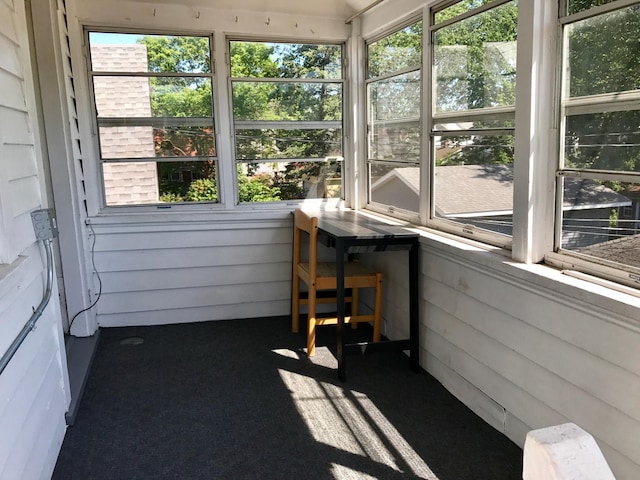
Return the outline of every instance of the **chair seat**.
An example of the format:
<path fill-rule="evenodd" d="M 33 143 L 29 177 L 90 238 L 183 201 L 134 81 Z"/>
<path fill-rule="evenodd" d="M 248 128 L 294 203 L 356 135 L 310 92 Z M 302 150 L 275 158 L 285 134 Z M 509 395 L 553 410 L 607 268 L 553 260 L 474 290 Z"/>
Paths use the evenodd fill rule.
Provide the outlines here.
<path fill-rule="evenodd" d="M 345 265 L 345 288 L 376 287 L 376 273 L 357 262 L 347 262 Z M 336 266 L 335 262 L 318 262 L 316 269 L 316 290 L 328 290 L 337 288 L 336 270 Z M 298 265 L 299 267 L 299 275 L 308 283 L 310 272 L 308 263 L 302 263 Z"/>

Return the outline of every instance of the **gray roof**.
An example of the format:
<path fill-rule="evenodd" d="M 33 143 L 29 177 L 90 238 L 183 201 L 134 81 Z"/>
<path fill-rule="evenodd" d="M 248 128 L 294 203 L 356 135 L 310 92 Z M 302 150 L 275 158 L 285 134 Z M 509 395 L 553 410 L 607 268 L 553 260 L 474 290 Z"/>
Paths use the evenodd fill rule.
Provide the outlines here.
<path fill-rule="evenodd" d="M 640 268 L 640 234 L 623 237 L 581 248 L 576 249 L 577 252 L 593 256 L 599 258 L 631 266 Z"/>
<path fill-rule="evenodd" d="M 436 207 L 440 215 L 464 215 L 511 214 L 513 209 L 513 165 L 472 165 L 435 167 L 435 192 L 442 191 L 437 197 Z M 565 178 L 564 210 L 573 210 L 603 208 L 630 205 L 630 199 L 592 180 L 587 179 Z M 399 179 L 415 192 L 419 192 L 419 167 L 395 168 L 372 185 L 372 189 L 395 178 Z"/>

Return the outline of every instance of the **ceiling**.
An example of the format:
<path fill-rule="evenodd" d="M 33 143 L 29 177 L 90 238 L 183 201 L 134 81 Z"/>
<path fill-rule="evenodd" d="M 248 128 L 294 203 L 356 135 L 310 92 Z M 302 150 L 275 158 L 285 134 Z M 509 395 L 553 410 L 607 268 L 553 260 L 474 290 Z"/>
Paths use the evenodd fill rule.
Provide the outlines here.
<path fill-rule="evenodd" d="M 361 10 L 376 2 L 376 0 L 208 0 L 139 0 L 144 2 L 163 3 L 177 3 L 198 6 L 205 6 L 209 8 L 218 8 L 229 10 L 284 13 L 346 19 Z"/>

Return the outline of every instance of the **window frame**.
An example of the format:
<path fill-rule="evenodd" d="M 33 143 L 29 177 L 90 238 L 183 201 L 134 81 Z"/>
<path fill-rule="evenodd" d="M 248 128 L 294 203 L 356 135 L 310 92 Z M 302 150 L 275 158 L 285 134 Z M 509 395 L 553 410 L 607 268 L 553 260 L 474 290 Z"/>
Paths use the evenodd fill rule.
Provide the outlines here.
<path fill-rule="evenodd" d="M 216 44 L 215 33 L 211 31 L 179 31 L 160 28 L 156 29 L 142 28 L 114 28 L 84 24 L 82 33 L 84 42 L 84 51 L 87 79 L 88 100 L 91 110 L 90 117 L 91 121 L 90 144 L 95 156 L 95 171 L 98 203 L 97 210 L 103 213 L 136 213 L 181 210 L 196 210 L 201 211 L 220 210 L 224 208 L 224 191 L 225 187 L 221 174 L 219 118 L 220 113 L 216 103 L 217 91 Z M 94 77 L 137 77 L 152 78 L 156 77 L 195 78 L 207 78 L 211 84 L 211 117 L 186 117 L 187 123 L 193 123 L 189 126 L 201 126 L 204 118 L 212 120 L 205 125 L 213 125 L 213 143 L 216 155 L 210 156 L 192 156 L 153 157 L 105 160 L 101 153 L 99 129 L 103 124 L 109 126 L 128 126 L 127 118 L 133 118 L 140 121 L 148 121 L 149 125 L 157 123 L 168 127 L 180 117 L 108 117 L 101 121 L 98 117 L 94 84 Z M 162 202 L 114 205 L 107 205 L 105 179 L 103 165 L 110 163 L 146 163 L 151 162 L 160 163 L 164 162 L 183 163 L 195 161 L 208 160 L 214 161 L 217 190 L 217 201 Z M 196 37 L 207 38 L 209 43 L 209 51 L 210 73 L 179 72 L 153 72 L 97 71 L 93 70 L 89 37 L 91 33 L 180 37 Z M 118 123 L 119 118 L 123 121 Z"/>
<path fill-rule="evenodd" d="M 468 19 L 515 1 L 513 0 L 495 0 L 464 12 L 447 20 L 436 22 L 436 17 L 438 13 L 458 3 L 459 0 L 436 3 L 428 9 L 427 45 L 429 64 L 428 85 L 426 89 L 429 93 L 427 116 L 423 133 L 428 138 L 429 187 L 425 218 L 426 226 L 458 236 L 509 250 L 512 249 L 514 233 L 516 229 L 515 209 L 516 211 L 515 197 L 512 207 L 512 234 L 508 235 L 436 216 L 435 212 L 436 198 L 435 180 L 436 158 L 436 137 L 457 136 L 476 133 L 485 136 L 512 135 L 514 144 L 513 167 L 515 169 L 517 155 L 515 154 L 516 134 L 515 120 L 516 116 L 516 103 L 510 106 L 488 107 L 451 112 L 437 113 L 434 99 L 436 79 L 433 74 L 435 54 L 434 35 L 438 30 Z M 491 120 L 508 119 L 514 122 L 514 127 L 504 127 L 464 130 L 435 130 L 435 124 L 459 123 L 460 119 L 475 121 L 482 119 Z M 513 191 L 516 184 L 514 171 Z M 519 73 L 516 64 L 516 78 Z M 516 7 L 521 9 L 516 0 Z"/>
<path fill-rule="evenodd" d="M 578 22 L 597 17 L 635 5 L 640 5 L 637 0 L 614 0 L 608 3 L 568 15 L 568 0 L 560 0 L 558 14 L 559 48 L 557 62 L 560 80 L 557 87 L 558 120 L 559 124 L 557 144 L 558 148 L 555 170 L 556 188 L 556 200 L 554 220 L 554 240 L 553 251 L 546 253 L 544 259 L 547 264 L 569 271 L 577 271 L 636 288 L 640 287 L 640 268 L 611 261 L 583 253 L 569 250 L 562 247 L 563 224 L 563 184 L 565 178 L 581 178 L 595 180 L 608 180 L 628 182 L 640 184 L 640 172 L 600 170 L 585 168 L 573 168 L 565 167 L 565 131 L 567 118 L 573 115 L 617 112 L 640 111 L 640 90 L 625 91 L 574 97 L 570 97 L 567 88 L 566 74 L 569 51 L 568 46 L 568 27 Z"/>
<path fill-rule="evenodd" d="M 345 41 L 335 41 L 301 38 L 294 39 L 278 37 L 274 38 L 258 36 L 242 35 L 226 35 L 225 40 L 225 54 L 227 61 L 227 85 L 229 108 L 230 148 L 232 159 L 233 190 L 234 196 L 233 204 L 237 207 L 265 208 L 286 205 L 296 205 L 305 202 L 340 204 L 345 201 L 347 186 L 346 164 L 345 160 L 347 145 L 347 115 L 348 83 L 346 67 L 347 63 L 346 59 L 347 47 Z M 273 120 L 235 120 L 233 101 L 233 86 L 235 82 L 242 83 L 268 83 L 275 84 L 279 83 L 322 84 L 339 84 L 341 89 L 341 120 L 322 120 L 296 121 L 296 124 L 306 126 L 308 130 L 321 129 L 320 125 L 328 125 L 329 130 L 337 125 L 341 132 L 340 140 L 342 155 L 321 157 L 269 159 L 238 159 L 236 135 L 238 122 L 245 129 L 260 129 L 262 125 L 269 127 L 280 123 L 287 127 L 292 127 L 288 123 L 284 125 L 285 121 Z M 319 198 L 313 197 L 296 199 L 272 201 L 241 202 L 239 196 L 239 182 L 237 171 L 238 165 L 256 163 L 320 163 L 328 160 L 341 163 L 341 175 L 340 196 L 336 198 Z M 232 65 L 231 46 L 232 42 L 240 42 L 268 44 L 309 45 L 326 45 L 340 48 L 340 78 L 312 78 L 294 77 L 290 78 L 270 77 L 232 77 Z"/>
<path fill-rule="evenodd" d="M 419 224 L 421 223 L 420 210 L 424 202 L 424 141 L 420 139 L 420 151 L 418 160 L 414 162 L 397 162 L 381 159 L 375 159 L 370 155 L 371 143 L 371 123 L 370 119 L 369 86 L 376 83 L 412 73 L 418 72 L 420 76 L 420 112 L 418 120 L 418 127 L 421 137 L 424 130 L 424 93 L 425 77 L 424 73 L 425 43 L 424 15 L 422 10 L 405 18 L 364 41 L 364 61 L 363 82 L 364 118 L 365 137 L 364 162 L 364 180 L 366 199 L 366 209 Z M 372 200 L 371 191 L 371 182 L 370 167 L 374 165 L 400 165 L 408 167 L 413 165 L 419 169 L 420 180 L 419 197 L 419 210 L 415 212 Z M 422 21 L 421 50 L 421 59 L 420 63 L 372 77 L 369 76 L 369 46 L 374 43 L 397 33 Z"/>

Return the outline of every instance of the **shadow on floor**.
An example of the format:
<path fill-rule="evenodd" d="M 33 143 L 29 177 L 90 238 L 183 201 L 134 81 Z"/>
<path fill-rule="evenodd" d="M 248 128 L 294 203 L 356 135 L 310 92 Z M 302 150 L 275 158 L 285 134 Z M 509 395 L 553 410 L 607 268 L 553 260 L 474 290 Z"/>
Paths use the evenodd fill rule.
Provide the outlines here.
<path fill-rule="evenodd" d="M 319 328 L 317 355 L 310 359 L 304 353 L 305 336 L 291 333 L 287 317 L 162 326 L 104 329 L 75 425 L 68 429 L 54 473 L 53 479 L 323 479 L 391 479 L 426 478 L 442 480 L 521 479 L 522 453 L 518 447 L 471 412 L 425 372 L 412 373 L 407 357 L 397 352 L 349 358 L 347 383 L 337 380 L 333 327 Z M 129 342 L 134 336 L 143 339 L 143 343 Z"/>

